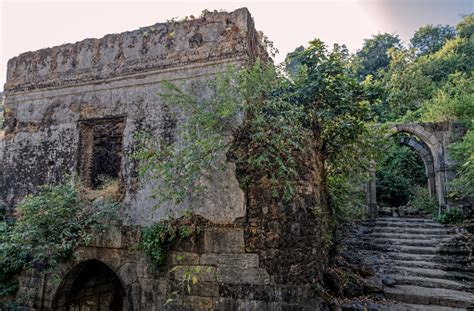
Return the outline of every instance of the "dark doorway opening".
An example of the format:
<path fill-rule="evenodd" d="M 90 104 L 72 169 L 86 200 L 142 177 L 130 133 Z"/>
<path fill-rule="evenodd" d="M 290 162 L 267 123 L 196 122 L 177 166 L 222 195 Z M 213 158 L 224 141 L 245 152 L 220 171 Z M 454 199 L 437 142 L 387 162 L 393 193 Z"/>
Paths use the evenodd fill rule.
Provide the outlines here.
<path fill-rule="evenodd" d="M 91 260 L 81 264 L 68 274 L 57 294 L 55 301 L 54 310 L 63 310 L 67 311 L 80 310 L 100 311 L 105 310 L 115 311 L 124 310 L 125 292 L 123 287 L 118 277 L 108 266 L 101 262 L 95 260 Z"/>

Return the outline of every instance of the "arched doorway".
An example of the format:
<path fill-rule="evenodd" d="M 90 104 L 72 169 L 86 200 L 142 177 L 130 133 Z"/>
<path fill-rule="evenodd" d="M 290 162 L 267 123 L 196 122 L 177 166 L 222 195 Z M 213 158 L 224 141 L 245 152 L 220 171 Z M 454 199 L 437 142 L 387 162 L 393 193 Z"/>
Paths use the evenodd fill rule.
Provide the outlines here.
<path fill-rule="evenodd" d="M 112 311 L 126 310 L 126 296 L 124 288 L 118 276 L 105 264 L 96 260 L 89 260 L 79 264 L 68 273 L 62 282 L 55 296 L 53 303 L 53 310 L 76 311 L 88 310 L 93 311 L 111 310 Z"/>
<path fill-rule="evenodd" d="M 447 202 L 446 195 L 447 191 L 446 187 L 447 179 L 447 170 L 445 158 L 445 151 L 444 144 L 438 138 L 436 133 L 437 132 L 429 129 L 434 125 L 428 123 L 424 124 L 424 123 L 417 124 L 398 124 L 391 128 L 392 135 L 398 133 L 405 133 L 414 137 L 418 141 L 423 144 L 423 148 L 429 153 L 433 164 L 433 172 L 434 176 L 432 182 L 435 188 L 436 198 L 440 207 L 440 211 L 445 208 Z"/>
<path fill-rule="evenodd" d="M 406 135 L 400 139 L 398 143 L 411 147 L 421 158 L 424 164 L 427 181 L 427 185 L 430 196 L 437 200 L 440 213 L 447 205 L 447 184 L 449 176 L 448 166 L 446 165 L 444 139 L 445 133 L 437 128 L 436 124 L 422 123 L 414 124 L 401 124 L 395 125 L 391 128 L 386 136 L 387 139 L 396 135 L 401 134 Z M 367 214 L 371 217 L 376 217 L 378 213 L 377 191 L 375 163 L 370 171 L 370 179 L 366 185 L 366 198 Z"/>
<path fill-rule="evenodd" d="M 399 143 L 410 147 L 416 151 L 421 158 L 424 164 L 427 183 L 429 194 L 431 197 L 436 198 L 436 186 L 434 166 L 434 160 L 432 155 L 428 147 L 424 142 L 417 138 L 413 136 L 405 136 L 400 138 Z"/>

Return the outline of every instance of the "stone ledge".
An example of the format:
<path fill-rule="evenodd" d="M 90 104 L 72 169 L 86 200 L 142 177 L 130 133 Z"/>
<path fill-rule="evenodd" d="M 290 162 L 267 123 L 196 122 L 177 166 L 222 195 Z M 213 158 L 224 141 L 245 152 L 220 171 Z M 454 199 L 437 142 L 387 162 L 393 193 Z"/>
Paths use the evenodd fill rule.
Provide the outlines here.
<path fill-rule="evenodd" d="M 259 264 L 259 258 L 257 254 L 204 254 L 200 256 L 200 263 L 203 265 L 217 265 L 225 267 L 248 268 L 257 268 Z"/>

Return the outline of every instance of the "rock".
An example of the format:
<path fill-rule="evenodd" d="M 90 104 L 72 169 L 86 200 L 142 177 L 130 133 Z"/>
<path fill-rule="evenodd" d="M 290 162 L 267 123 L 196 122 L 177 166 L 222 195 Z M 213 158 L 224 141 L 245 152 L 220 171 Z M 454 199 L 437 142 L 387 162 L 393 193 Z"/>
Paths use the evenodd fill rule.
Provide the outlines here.
<path fill-rule="evenodd" d="M 365 279 L 364 282 L 364 292 L 369 293 L 367 294 L 374 293 L 375 293 L 383 291 L 383 284 L 382 279 L 376 276 L 372 276 L 370 277 Z"/>
<path fill-rule="evenodd" d="M 361 276 L 365 278 L 370 276 L 374 276 L 375 274 L 375 270 L 373 266 L 367 263 L 363 263 L 359 268 L 358 272 Z"/>
<path fill-rule="evenodd" d="M 382 283 L 386 286 L 390 287 L 394 287 L 396 285 L 396 281 L 393 277 L 389 276 L 382 276 Z"/>

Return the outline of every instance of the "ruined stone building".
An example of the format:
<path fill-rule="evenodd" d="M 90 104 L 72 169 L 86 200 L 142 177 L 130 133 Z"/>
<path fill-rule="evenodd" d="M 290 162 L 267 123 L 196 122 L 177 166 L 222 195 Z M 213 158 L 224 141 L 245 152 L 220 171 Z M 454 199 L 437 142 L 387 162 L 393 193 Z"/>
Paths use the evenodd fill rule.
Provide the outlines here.
<path fill-rule="evenodd" d="M 49 275 L 32 270 L 22 273 L 19 295 L 27 295 L 26 310 L 69 310 L 73 304 L 76 310 L 276 310 L 314 310 L 321 302 L 312 285 L 320 280 L 326 256 L 321 232 L 327 212 L 325 192 L 321 179 L 321 161 L 316 153 L 312 159 L 295 201 L 286 205 L 273 201 L 264 184 L 256 184 L 244 192 L 238 182 L 233 164 L 224 172 L 216 174 L 205 197 L 196 203 L 195 213 L 206 219 L 211 225 L 201 234 L 198 243 L 179 245 L 169 254 L 166 265 L 158 270 L 152 269 L 149 258 L 134 247 L 139 232 L 135 228 L 160 220 L 169 210 L 177 214 L 186 206 L 171 206 L 157 211 L 149 194 L 152 186 L 137 181 L 137 162 L 131 158 L 136 143 L 134 134 L 145 129 L 158 139 L 164 135 L 172 135 L 179 118 L 170 121 L 170 112 L 157 95 L 161 81 L 182 81 L 187 84 L 202 80 L 222 71 L 229 64 L 240 66 L 264 53 L 248 9 L 240 9 L 230 13 L 206 13 L 201 18 L 179 22 L 161 23 L 141 29 L 25 53 L 9 60 L 4 103 L 4 131 L 0 140 L 0 203 L 5 213 L 10 213 L 26 194 L 34 193 L 39 185 L 60 183 L 68 175 L 77 174 L 92 189 L 101 184 L 99 176 L 105 175 L 119 180 L 124 191 L 122 215 L 126 225 L 113 228 L 92 245 L 78 249 L 72 259 L 59 267 L 59 274 Z M 181 293 L 171 304 L 164 305 L 182 275 L 172 267 L 178 266 L 201 267 L 206 272 L 190 293 Z M 318 218 L 313 215 L 314 208 L 322 210 Z"/>

